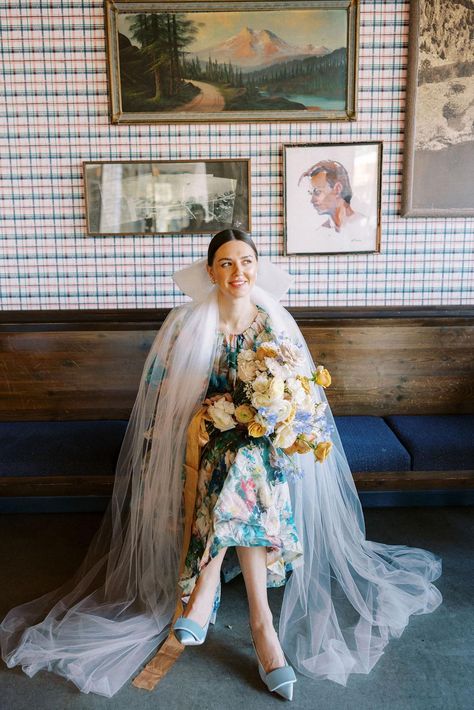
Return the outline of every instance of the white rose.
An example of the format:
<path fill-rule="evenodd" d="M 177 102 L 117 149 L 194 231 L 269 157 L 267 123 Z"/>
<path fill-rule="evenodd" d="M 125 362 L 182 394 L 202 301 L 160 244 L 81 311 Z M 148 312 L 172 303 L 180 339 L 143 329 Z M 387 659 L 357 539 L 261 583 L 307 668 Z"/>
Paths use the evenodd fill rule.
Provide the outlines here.
<path fill-rule="evenodd" d="M 283 398 L 285 384 L 283 378 L 275 377 L 269 381 L 268 394 L 272 400 L 278 400 Z"/>
<path fill-rule="evenodd" d="M 294 442 L 297 436 L 290 425 L 280 425 L 275 429 L 276 436 L 274 442 L 275 447 L 280 448 L 287 448 L 291 446 Z"/>
<path fill-rule="evenodd" d="M 250 350 L 244 350 L 239 353 L 237 360 L 238 362 L 238 378 L 244 382 L 249 382 L 253 380 L 256 375 L 257 365 L 255 358 L 256 356 L 254 351 Z"/>
<path fill-rule="evenodd" d="M 234 404 L 223 397 L 208 407 L 208 413 L 215 427 L 221 431 L 226 431 L 235 427 L 236 423 L 233 417 L 234 411 L 235 411 Z"/>
<path fill-rule="evenodd" d="M 314 413 L 315 409 L 315 404 L 311 396 L 306 394 L 304 398 L 298 404 L 298 409 L 307 412 Z"/>
<path fill-rule="evenodd" d="M 267 388 L 263 391 L 255 391 L 251 400 L 253 406 L 258 409 L 260 407 L 269 407 L 275 402 L 283 399 L 285 382 L 280 378 L 272 378 L 267 381 Z"/>
<path fill-rule="evenodd" d="M 257 392 L 252 395 L 251 402 L 253 406 L 257 409 L 261 407 L 269 407 L 272 401 L 267 392 Z"/>
<path fill-rule="evenodd" d="M 287 400 L 281 399 L 271 405 L 269 409 L 269 414 L 276 414 L 276 421 L 281 422 L 288 418 L 292 411 L 292 406 L 291 402 Z"/>
<path fill-rule="evenodd" d="M 291 392 L 292 398 L 293 403 L 298 404 L 302 403 L 307 395 L 306 394 L 299 380 L 293 377 L 291 377 L 286 381 L 286 385 Z"/>
<path fill-rule="evenodd" d="M 268 387 L 269 382 L 269 378 L 265 375 L 259 374 L 255 379 L 252 384 L 253 389 L 257 392 L 262 393 L 266 392 Z"/>
<path fill-rule="evenodd" d="M 322 417 L 324 413 L 327 406 L 327 403 L 323 402 L 319 402 L 315 407 L 315 412 L 316 418 Z"/>
<path fill-rule="evenodd" d="M 290 368 L 286 365 L 282 365 L 278 363 L 276 359 L 267 357 L 264 361 L 267 369 L 275 378 L 279 378 L 284 380 L 288 378 L 292 373 Z"/>
<path fill-rule="evenodd" d="M 285 361 L 291 368 L 296 369 L 300 367 L 304 364 L 304 358 L 302 354 L 301 349 L 296 346 L 292 341 L 288 340 L 284 340 L 280 345 L 280 350 Z"/>

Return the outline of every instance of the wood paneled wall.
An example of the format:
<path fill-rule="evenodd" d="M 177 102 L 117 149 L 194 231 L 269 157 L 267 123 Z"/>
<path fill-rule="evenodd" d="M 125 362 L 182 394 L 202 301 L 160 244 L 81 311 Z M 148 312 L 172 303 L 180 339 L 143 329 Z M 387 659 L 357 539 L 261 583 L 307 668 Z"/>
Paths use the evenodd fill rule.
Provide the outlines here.
<path fill-rule="evenodd" d="M 316 363 L 324 364 L 331 372 L 334 382 L 326 393 L 335 414 L 414 414 L 474 412 L 474 307 L 404 308 L 290 309 L 303 331 Z M 133 404 L 146 355 L 167 311 L 163 310 L 134 310 L 92 311 L 0 312 L 0 420 L 127 419 Z"/>

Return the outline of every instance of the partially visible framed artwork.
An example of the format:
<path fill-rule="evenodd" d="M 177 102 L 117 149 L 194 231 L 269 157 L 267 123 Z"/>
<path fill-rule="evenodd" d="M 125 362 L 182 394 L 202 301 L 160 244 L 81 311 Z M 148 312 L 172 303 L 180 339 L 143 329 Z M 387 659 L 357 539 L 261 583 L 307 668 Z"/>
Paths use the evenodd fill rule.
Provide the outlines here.
<path fill-rule="evenodd" d="M 406 217 L 474 216 L 474 82 L 474 3 L 459 0 L 445 3 L 428 0 L 413 0 L 410 4 L 409 56 L 403 186 L 401 214 Z"/>
<path fill-rule="evenodd" d="M 356 91 L 359 0 L 202 0 L 166 2 L 105 0 L 105 7 L 111 120 L 115 123 L 258 121 L 300 120 L 353 120 L 356 114 Z"/>
<path fill-rule="evenodd" d="M 251 230 L 249 193 L 250 185 L 250 161 L 246 159 L 221 159 L 215 160 L 83 162 L 86 203 L 87 231 L 89 235 L 137 235 L 211 233 L 233 227 L 247 231 Z"/>
<path fill-rule="evenodd" d="M 382 142 L 366 142 L 362 143 L 328 143 L 283 145 L 284 181 L 285 243 L 285 254 L 325 254 L 380 252 Z"/>

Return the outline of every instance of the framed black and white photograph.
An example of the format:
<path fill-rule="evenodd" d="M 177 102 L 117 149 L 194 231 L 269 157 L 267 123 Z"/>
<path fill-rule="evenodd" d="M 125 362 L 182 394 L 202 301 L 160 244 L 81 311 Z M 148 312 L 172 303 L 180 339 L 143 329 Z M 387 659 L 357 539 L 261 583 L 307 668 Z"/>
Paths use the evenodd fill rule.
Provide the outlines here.
<path fill-rule="evenodd" d="M 382 150 L 382 142 L 367 142 L 363 143 L 328 143 L 283 145 L 284 184 L 285 254 L 317 254 L 375 252 L 380 252 L 380 229 Z"/>
<path fill-rule="evenodd" d="M 413 0 L 410 4 L 410 30 L 403 187 L 401 214 L 406 217 L 465 217 L 474 215 L 474 43 L 473 37 L 474 19 L 474 3 L 458 0 L 447 3 L 433 2 L 429 0 Z"/>
<path fill-rule="evenodd" d="M 249 192 L 250 186 L 250 161 L 246 159 L 215 159 L 211 160 L 83 162 L 86 202 L 87 230 L 89 235 L 133 235 L 211 233 L 233 227 L 247 231 L 251 229 Z"/>
<path fill-rule="evenodd" d="M 111 118 L 113 123 L 124 123 L 300 120 L 353 120 L 356 115 L 356 92 L 359 0 L 212 0 L 168 2 L 106 0 L 105 8 Z"/>

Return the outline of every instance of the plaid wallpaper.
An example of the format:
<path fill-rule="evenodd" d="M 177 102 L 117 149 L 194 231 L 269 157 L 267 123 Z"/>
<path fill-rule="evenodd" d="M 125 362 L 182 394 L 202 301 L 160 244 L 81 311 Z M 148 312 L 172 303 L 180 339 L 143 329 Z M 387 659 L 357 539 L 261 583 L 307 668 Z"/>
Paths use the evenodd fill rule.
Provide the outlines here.
<path fill-rule="evenodd" d="M 402 165 L 409 1 L 361 0 L 358 121 L 351 123 L 303 123 L 159 125 L 130 126 L 109 124 L 103 10 L 103 0 L 0 0 L 1 55 L 0 152 L 0 309 L 35 309 L 167 307 L 185 300 L 174 288 L 169 274 L 205 253 L 208 236 L 94 237 L 86 236 L 82 160 L 168 159 L 250 157 L 252 162 L 252 229 L 261 253 L 286 266 L 297 278 L 285 303 L 292 306 L 461 304 L 473 303 L 473 219 L 406 219 L 399 217 Z M 384 140 L 382 223 L 382 250 L 380 254 L 283 257 L 282 143 Z"/>

